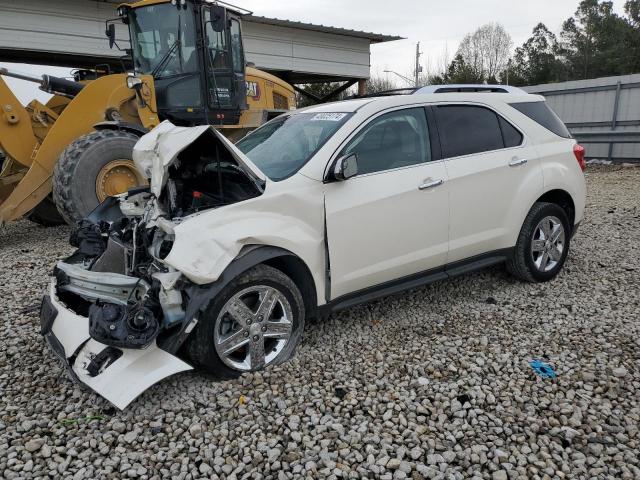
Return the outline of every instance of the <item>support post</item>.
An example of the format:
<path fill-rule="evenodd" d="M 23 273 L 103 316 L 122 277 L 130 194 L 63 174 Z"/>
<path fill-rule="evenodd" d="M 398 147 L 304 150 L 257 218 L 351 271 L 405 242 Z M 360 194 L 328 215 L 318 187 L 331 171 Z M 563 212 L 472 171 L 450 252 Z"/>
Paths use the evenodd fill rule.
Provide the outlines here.
<path fill-rule="evenodd" d="M 364 79 L 360 79 L 358 82 L 358 96 L 362 96 L 366 95 L 366 80 Z"/>
<path fill-rule="evenodd" d="M 617 120 L 619 107 L 619 103 L 621 92 L 621 83 L 619 80 L 617 83 L 614 104 L 611 125 L 611 130 L 614 131 L 617 126 Z M 608 156 L 608 161 L 612 161 L 614 142 L 613 140 L 609 145 Z"/>

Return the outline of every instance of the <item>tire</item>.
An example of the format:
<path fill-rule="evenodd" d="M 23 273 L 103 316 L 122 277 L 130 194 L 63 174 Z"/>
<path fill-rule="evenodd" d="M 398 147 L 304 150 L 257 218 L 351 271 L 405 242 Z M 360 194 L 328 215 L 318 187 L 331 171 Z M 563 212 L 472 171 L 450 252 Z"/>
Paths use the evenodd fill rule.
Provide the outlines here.
<path fill-rule="evenodd" d="M 35 208 L 25 215 L 28 220 L 45 227 L 50 227 L 62 225 L 66 223 L 65 221 L 58 211 L 52 198 L 51 195 L 41 201 Z"/>
<path fill-rule="evenodd" d="M 239 276 L 223 289 L 205 308 L 196 327 L 187 340 L 186 347 L 186 354 L 195 367 L 206 372 L 215 378 L 222 379 L 238 378 L 243 372 L 260 370 L 268 366 L 279 364 L 289 359 L 302 339 L 305 317 L 305 308 L 301 292 L 291 279 L 279 270 L 265 265 L 258 265 Z M 260 319 L 257 307 L 261 299 L 252 291 L 261 289 L 270 291 L 275 304 L 270 317 Z M 242 318 L 243 325 L 228 314 L 229 305 L 238 299 L 250 309 L 241 313 L 251 312 L 252 317 L 236 314 L 234 318 Z M 232 331 L 238 341 L 233 344 L 235 349 L 227 356 L 221 355 L 225 345 L 220 343 L 230 337 Z M 264 350 L 264 365 L 254 364 L 250 346 L 255 346 L 256 358 L 259 358 L 260 344 Z M 280 338 L 267 338 L 276 333 L 289 329 L 287 341 Z M 292 315 L 288 325 L 282 321 L 286 316 Z M 268 321 L 275 320 L 280 315 L 280 322 Z M 244 319 L 252 320 L 248 326 Z M 270 329 L 262 335 L 268 324 Z M 234 329 L 225 331 L 232 325 Z"/>
<path fill-rule="evenodd" d="M 84 135 L 72 143 L 63 151 L 54 168 L 53 177 L 53 199 L 61 215 L 67 223 L 73 224 L 84 218 L 96 208 L 100 202 L 96 190 L 96 181 L 101 170 L 109 163 L 116 160 L 131 160 L 134 146 L 140 138 L 131 132 L 112 130 L 100 130 Z"/>
<path fill-rule="evenodd" d="M 530 210 L 522 226 L 513 254 L 507 262 L 507 269 L 515 277 L 526 282 L 545 282 L 555 278 L 562 268 L 566 260 L 570 248 L 571 228 L 566 212 L 559 206 L 553 203 L 537 202 Z M 545 226 L 551 234 L 548 243 L 544 237 L 544 231 Z M 553 239 L 557 236 L 558 238 L 554 244 Z M 547 257 L 545 262 L 545 252 Z"/>

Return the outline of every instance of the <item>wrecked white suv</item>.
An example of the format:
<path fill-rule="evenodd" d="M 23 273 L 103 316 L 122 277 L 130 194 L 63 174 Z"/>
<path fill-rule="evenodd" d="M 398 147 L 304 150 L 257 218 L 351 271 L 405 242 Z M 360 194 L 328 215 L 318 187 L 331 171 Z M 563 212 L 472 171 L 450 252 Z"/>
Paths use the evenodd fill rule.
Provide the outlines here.
<path fill-rule="evenodd" d="M 224 379 L 288 360 L 301 340 L 305 321 L 365 301 L 502 262 L 519 278 L 529 281 L 551 280 L 564 265 L 572 235 L 583 217 L 585 199 L 584 152 L 540 97 L 524 94 L 450 93 L 358 99 L 285 113 L 233 145 L 211 127 L 179 128 L 165 122 L 140 140 L 133 154 L 138 167 L 150 180 L 150 186 L 107 200 L 74 230 L 71 243 L 79 250 L 56 266 L 48 295 L 42 300 L 42 333 L 75 378 L 122 409 L 153 383 L 178 372 L 198 367 Z"/>

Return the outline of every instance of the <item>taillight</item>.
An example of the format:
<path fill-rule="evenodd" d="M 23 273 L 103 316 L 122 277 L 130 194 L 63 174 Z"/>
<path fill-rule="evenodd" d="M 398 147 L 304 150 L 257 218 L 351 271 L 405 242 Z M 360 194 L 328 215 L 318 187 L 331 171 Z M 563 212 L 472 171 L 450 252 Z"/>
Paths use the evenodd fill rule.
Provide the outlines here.
<path fill-rule="evenodd" d="M 577 144 L 573 146 L 573 151 L 576 158 L 582 171 L 584 171 L 586 168 L 585 154 L 586 152 L 585 148 L 581 145 Z"/>

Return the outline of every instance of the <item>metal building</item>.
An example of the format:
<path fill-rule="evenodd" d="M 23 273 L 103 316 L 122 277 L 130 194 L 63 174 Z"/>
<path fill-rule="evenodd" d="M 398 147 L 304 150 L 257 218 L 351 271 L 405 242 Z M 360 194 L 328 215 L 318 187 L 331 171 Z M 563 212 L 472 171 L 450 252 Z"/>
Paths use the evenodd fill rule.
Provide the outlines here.
<path fill-rule="evenodd" d="M 640 74 L 628 75 L 532 86 L 523 88 L 528 92 L 544 95 L 548 103 L 567 125 L 578 141 L 586 147 L 588 159 L 605 159 L 618 162 L 640 162 Z"/>
<path fill-rule="evenodd" d="M 0 60 L 9 62 L 30 63 L 75 67 L 88 67 L 107 62 L 117 65 L 122 52 L 109 49 L 105 35 L 105 20 L 116 17 L 116 7 L 122 0 L 32 0 L 26 1 L 0 0 Z M 307 83 L 321 81 L 346 81 L 352 83 L 370 76 L 370 44 L 402 39 L 399 37 L 255 16 L 246 16 L 243 20 L 243 32 L 247 61 L 255 63 L 258 68 L 275 74 L 292 83 Z M 118 33 L 120 47 L 128 47 L 128 33 L 124 25 L 120 25 Z"/>

